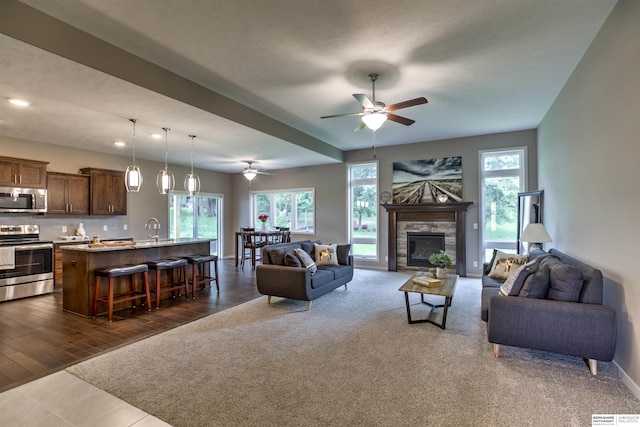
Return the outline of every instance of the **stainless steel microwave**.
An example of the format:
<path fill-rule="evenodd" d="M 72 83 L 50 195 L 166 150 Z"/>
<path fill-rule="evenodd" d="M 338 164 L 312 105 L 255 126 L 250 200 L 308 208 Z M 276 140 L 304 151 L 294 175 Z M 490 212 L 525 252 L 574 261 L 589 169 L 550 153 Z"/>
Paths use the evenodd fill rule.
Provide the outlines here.
<path fill-rule="evenodd" d="M 0 187 L 0 212 L 5 213 L 47 213 L 47 189 L 42 189 L 11 187 Z"/>

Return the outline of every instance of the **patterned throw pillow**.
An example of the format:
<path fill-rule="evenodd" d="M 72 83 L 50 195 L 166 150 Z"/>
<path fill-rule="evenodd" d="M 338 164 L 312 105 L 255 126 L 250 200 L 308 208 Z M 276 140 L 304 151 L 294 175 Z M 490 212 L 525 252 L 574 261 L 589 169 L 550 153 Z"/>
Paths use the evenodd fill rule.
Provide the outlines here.
<path fill-rule="evenodd" d="M 307 252 L 300 248 L 295 248 L 294 253 L 304 267 L 309 270 L 311 275 L 315 274 L 317 270 L 317 266 L 313 260 Z"/>
<path fill-rule="evenodd" d="M 315 250 L 315 262 L 317 266 L 326 265 L 338 265 L 337 250 L 337 244 L 325 245 L 320 245 L 316 243 L 314 244 Z"/>
<path fill-rule="evenodd" d="M 497 251 L 491 270 L 488 276 L 491 278 L 498 280 L 505 280 L 509 277 L 510 273 L 514 271 L 527 262 L 527 255 L 520 255 L 510 254 L 499 251 Z"/>
<path fill-rule="evenodd" d="M 533 260 L 519 267 L 511 273 L 502 285 L 499 292 L 502 296 L 518 295 L 523 283 L 529 274 L 531 274 L 531 267 L 538 262 L 535 260 Z"/>

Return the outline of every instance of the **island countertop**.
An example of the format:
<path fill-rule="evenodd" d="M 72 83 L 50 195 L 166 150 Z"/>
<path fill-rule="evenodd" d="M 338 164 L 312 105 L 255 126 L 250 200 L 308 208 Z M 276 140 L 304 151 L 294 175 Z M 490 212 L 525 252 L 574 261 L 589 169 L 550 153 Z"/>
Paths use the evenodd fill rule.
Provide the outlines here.
<path fill-rule="evenodd" d="M 103 252 L 127 250 L 131 250 L 183 245 L 187 244 L 187 245 L 199 243 L 208 243 L 212 241 L 211 239 L 195 238 L 181 238 L 179 239 L 159 239 L 158 241 L 150 240 L 115 241 L 103 242 L 95 244 L 89 242 L 85 244 L 65 245 L 59 247 L 63 250 L 68 250 L 88 252 Z"/>
<path fill-rule="evenodd" d="M 86 317 L 90 317 L 93 300 L 95 271 L 101 268 L 131 264 L 139 264 L 154 260 L 169 258 L 178 258 L 190 255 L 199 255 L 210 254 L 210 246 L 213 239 L 191 238 L 161 239 L 156 242 L 152 240 L 135 241 L 125 245 L 121 241 L 119 246 L 95 246 L 91 244 L 62 245 L 63 281 L 62 291 L 63 297 L 63 310 Z M 125 278 L 117 278 L 115 293 L 121 292 L 129 286 Z M 127 307 L 122 303 L 115 309 Z"/>

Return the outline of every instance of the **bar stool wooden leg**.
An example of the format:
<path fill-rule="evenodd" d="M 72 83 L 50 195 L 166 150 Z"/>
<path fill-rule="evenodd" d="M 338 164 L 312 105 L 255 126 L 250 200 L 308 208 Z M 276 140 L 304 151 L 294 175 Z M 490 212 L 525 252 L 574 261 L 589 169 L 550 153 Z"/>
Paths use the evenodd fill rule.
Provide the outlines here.
<path fill-rule="evenodd" d="M 108 322 L 112 322 L 113 313 L 114 293 L 113 278 L 109 276 L 108 281 Z"/>
<path fill-rule="evenodd" d="M 146 271 L 142 274 L 144 274 L 144 278 L 143 278 L 145 290 L 146 297 L 147 311 L 152 311 L 151 304 L 150 288 L 149 283 L 148 272 Z"/>

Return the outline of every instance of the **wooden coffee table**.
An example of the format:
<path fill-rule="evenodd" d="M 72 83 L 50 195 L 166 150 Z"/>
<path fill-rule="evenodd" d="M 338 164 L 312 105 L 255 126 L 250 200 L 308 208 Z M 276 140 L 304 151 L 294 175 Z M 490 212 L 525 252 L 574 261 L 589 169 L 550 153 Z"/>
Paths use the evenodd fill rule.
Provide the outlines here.
<path fill-rule="evenodd" d="M 409 324 L 418 323 L 423 323 L 428 322 L 445 329 L 446 325 L 447 311 L 453 297 L 459 276 L 454 274 L 448 274 L 441 285 L 436 287 L 427 287 L 413 282 L 412 279 L 422 273 L 418 273 L 413 276 L 398 289 L 404 292 L 408 322 Z M 412 293 L 419 293 L 422 303 L 431 307 L 431 309 L 427 318 L 415 320 L 412 319 L 410 310 L 409 295 L 410 291 Z M 445 298 L 444 304 L 433 304 L 423 299 L 425 295 L 441 296 Z M 436 308 L 443 308 L 441 322 L 435 322 Z"/>

